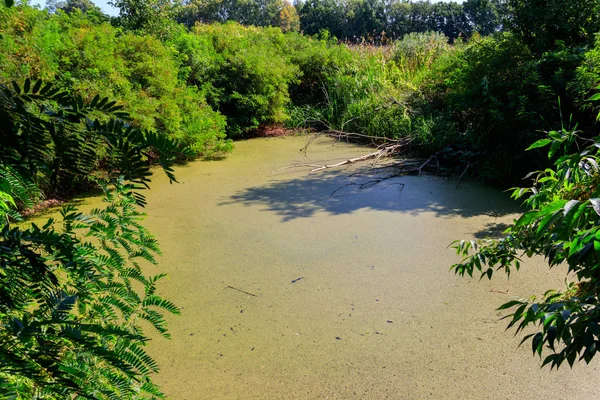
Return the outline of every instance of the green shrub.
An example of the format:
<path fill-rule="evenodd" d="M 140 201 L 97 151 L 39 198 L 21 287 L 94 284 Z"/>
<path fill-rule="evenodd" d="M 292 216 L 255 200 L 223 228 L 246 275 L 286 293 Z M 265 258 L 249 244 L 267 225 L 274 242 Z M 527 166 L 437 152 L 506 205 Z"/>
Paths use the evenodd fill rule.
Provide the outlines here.
<path fill-rule="evenodd" d="M 600 110 L 600 106 L 595 102 L 589 102 L 588 99 L 593 93 L 595 93 L 600 85 L 600 38 L 597 38 L 594 46 L 585 52 L 582 63 L 576 69 L 574 79 L 568 83 L 568 92 L 570 96 L 574 98 L 574 102 L 578 108 L 589 115 L 597 115 Z"/>
<path fill-rule="evenodd" d="M 226 138 L 225 127 L 226 129 L 226 118 L 220 113 L 213 111 L 211 107 L 207 105 L 204 99 L 195 88 L 189 87 L 184 89 L 179 90 L 176 96 L 176 100 L 182 115 L 181 129 L 172 136 L 188 146 L 188 147 L 194 154 L 209 158 L 221 157 L 229 153 L 234 148 L 231 140 Z"/>
<path fill-rule="evenodd" d="M 283 51 L 289 56 L 290 62 L 299 68 L 299 78 L 290 83 L 289 92 L 294 106 L 304 106 L 308 105 L 317 106 L 321 105 L 326 99 L 323 84 L 327 79 L 353 60 L 355 54 L 346 46 L 337 44 L 337 41 L 307 37 L 297 33 L 289 33 L 285 35 L 286 45 Z"/>
<path fill-rule="evenodd" d="M 301 63 L 301 70 L 306 71 L 298 88 L 300 106 L 292 111 L 295 124 L 305 123 L 318 129 L 327 128 L 376 136 L 395 138 L 410 135 L 410 124 L 411 114 L 405 106 L 404 102 L 411 89 L 403 82 L 400 69 L 386 57 L 385 50 L 377 49 L 369 51 L 359 48 L 349 48 L 345 46 L 332 46 L 324 41 L 317 41 L 310 49 L 306 58 L 292 55 Z"/>
<path fill-rule="evenodd" d="M 523 150 L 540 135 L 538 131 L 554 120 L 558 104 L 558 97 L 541 91 L 540 87 L 545 83 L 529 50 L 512 36 L 507 34 L 497 37 L 477 38 L 464 47 L 459 47 L 435 60 L 430 69 L 417 78 L 417 84 L 423 97 L 423 105 L 431 113 L 445 116 L 456 123 L 457 132 L 462 132 L 455 139 L 473 151 L 480 152 L 483 157 L 478 157 L 477 169 L 491 180 L 511 180 L 521 177 L 530 168 L 532 159 L 523 155 Z M 548 116 L 549 120 L 544 122 L 544 116 Z"/>
<path fill-rule="evenodd" d="M 239 136 L 263 124 L 280 124 L 288 120 L 287 106 L 290 100 L 288 86 L 293 80 L 298 79 L 299 72 L 297 67 L 289 62 L 282 52 L 285 41 L 284 35 L 279 28 L 268 28 L 244 27 L 236 23 L 197 25 L 194 30 L 195 34 L 201 37 L 209 37 L 213 45 L 206 48 L 216 64 L 216 68 L 212 68 L 206 72 L 212 84 L 208 94 L 211 102 L 218 105 L 219 111 L 227 117 L 228 133 L 232 136 Z"/>
<path fill-rule="evenodd" d="M 5 83 L 13 79 L 27 76 L 58 79 L 63 87 L 89 100 L 96 96 L 118 98 L 129 111 L 134 125 L 174 137 L 184 138 L 197 155 L 208 155 L 221 154 L 232 147 L 224 139 L 225 126 L 219 115 L 208 106 L 203 92 L 191 90 L 180 80 L 186 71 L 180 71 L 181 58 L 176 48 L 162 42 L 153 36 L 141 34 L 123 33 L 106 22 L 99 23 L 85 14 L 77 12 L 71 14 L 59 13 L 54 16 L 24 5 L 0 12 L 1 29 L 0 46 L 4 67 L 0 72 L 0 81 Z M 206 123 L 191 121 L 192 115 L 208 119 Z M 206 129 L 200 135 L 199 129 Z"/>

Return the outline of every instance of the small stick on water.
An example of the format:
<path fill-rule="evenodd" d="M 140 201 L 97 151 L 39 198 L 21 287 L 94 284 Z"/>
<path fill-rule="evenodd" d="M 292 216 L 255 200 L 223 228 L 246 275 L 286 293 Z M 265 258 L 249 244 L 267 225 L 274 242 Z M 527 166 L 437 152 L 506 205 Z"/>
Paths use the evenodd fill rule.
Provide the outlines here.
<path fill-rule="evenodd" d="M 229 285 L 225 288 L 229 288 L 237 291 L 251 296 L 256 297 L 256 295 L 245 291 L 235 287 Z"/>
<path fill-rule="evenodd" d="M 470 161 L 466 166 L 464 170 L 459 177 L 457 181 L 456 189 L 457 188 L 458 188 L 460 184 L 461 180 L 467 172 L 467 171 L 470 166 Z"/>
<path fill-rule="evenodd" d="M 304 279 L 304 277 L 299 277 L 299 278 L 292 280 L 291 283 L 293 284 L 297 282 L 302 279 Z"/>

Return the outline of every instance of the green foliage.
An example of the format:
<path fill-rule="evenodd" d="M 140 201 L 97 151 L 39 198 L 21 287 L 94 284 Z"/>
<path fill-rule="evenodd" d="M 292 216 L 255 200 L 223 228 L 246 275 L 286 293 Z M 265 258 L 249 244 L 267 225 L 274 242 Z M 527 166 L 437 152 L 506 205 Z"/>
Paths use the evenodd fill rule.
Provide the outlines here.
<path fill-rule="evenodd" d="M 21 221 L 20 214 L 14 210 L 21 208 L 31 208 L 35 206 L 43 196 L 36 184 L 20 176 L 16 170 L 10 166 L 2 164 L 0 167 L 0 224 L 8 223 L 11 220 Z"/>
<path fill-rule="evenodd" d="M 444 53 L 449 51 L 450 48 L 447 42 L 447 37 L 441 34 L 433 32 L 428 32 L 424 33 L 412 33 L 407 35 L 401 40 L 394 42 L 393 47 L 393 60 L 407 76 L 424 68 L 430 68 L 433 62 Z"/>
<path fill-rule="evenodd" d="M 137 190 L 148 186 L 151 174 L 147 159 L 151 155 L 159 162 L 170 180 L 175 180 L 171 166 L 176 156 L 185 150 L 177 142 L 153 132 L 136 129 L 122 122 L 129 117 L 116 102 L 96 95 L 89 103 L 58 88 L 51 83 L 26 79 L 21 86 L 13 81 L 11 89 L 0 85 L 0 326 L 0 397 L 20 399 L 44 398 L 57 399 L 81 397 L 99 399 L 131 399 L 164 397 L 150 377 L 159 367 L 144 349 L 147 339 L 142 324 L 147 323 L 168 339 L 165 312 L 179 314 L 179 308 L 157 294 L 157 283 L 164 275 L 145 276 L 142 269 L 143 263 L 156 263 L 155 256 L 160 253 L 156 240 L 140 223 L 145 215 L 137 209 L 144 199 Z M 51 218 L 41 226 L 36 223 L 13 225 L 11 221 L 21 221 L 17 208 L 33 206 L 42 195 L 42 189 L 51 192 L 90 178 L 101 159 L 104 181 L 98 180 L 105 192 L 106 207 L 84 214 L 71 205 L 62 209 L 60 226 Z M 103 148 L 109 156 L 100 159 L 98 154 Z M 114 188 L 110 190 L 104 182 L 114 182 Z"/>
<path fill-rule="evenodd" d="M 103 21 L 107 21 L 109 17 L 102 12 L 100 8 L 95 5 L 91 0 L 68 0 L 64 1 L 58 0 L 50 0 L 46 2 L 47 9 L 51 12 L 56 12 L 61 11 L 70 14 L 79 12 L 88 14 L 91 17 L 95 19 L 99 22 Z"/>
<path fill-rule="evenodd" d="M 193 79 L 200 88 L 207 79 L 212 83 L 209 93 L 211 102 L 217 105 L 220 112 L 227 117 L 228 133 L 233 136 L 238 136 L 263 124 L 281 124 L 289 118 L 286 109 L 290 100 L 288 88 L 298 75 L 298 68 L 289 62 L 285 54 L 285 36 L 278 28 L 263 28 L 245 27 L 232 23 L 224 24 L 198 25 L 194 30 L 195 35 L 204 43 L 209 40 L 206 52 L 211 59 L 209 68 L 203 70 L 190 64 L 191 70 L 195 72 Z M 199 55 L 190 55 L 189 59 L 194 60 Z"/>
<path fill-rule="evenodd" d="M 291 16 L 296 13 L 295 8 L 289 2 L 278 0 L 229 0 L 223 1 L 191 0 L 184 5 L 178 12 L 177 20 L 191 28 L 196 22 L 209 23 L 217 22 L 222 23 L 229 21 L 234 21 L 244 25 L 265 26 L 280 26 L 285 20 L 284 15 Z M 282 15 L 285 9 L 287 12 Z"/>
<path fill-rule="evenodd" d="M 458 47 L 435 60 L 430 69 L 417 77 L 420 93 L 423 97 L 423 106 L 435 114 L 440 114 L 455 123 L 457 131 L 464 134 L 456 138 L 461 145 L 484 154 L 477 166 L 482 176 L 486 176 L 491 180 L 510 180 L 525 173 L 531 164 L 531 158 L 522 156 L 522 150 L 537 137 L 537 130 L 544 128 L 543 119 L 538 115 L 541 110 L 552 119 L 556 113 L 556 97 L 550 95 L 541 100 L 537 86 L 534 60 L 526 47 L 517 41 L 511 35 L 505 34 L 496 38 L 476 38 L 466 46 Z M 542 110 L 548 106 L 551 110 Z"/>
<path fill-rule="evenodd" d="M 559 123 L 558 98 L 566 115 L 573 114 L 585 136 L 590 137 L 596 124 L 586 100 L 600 83 L 596 78 L 595 49 L 587 47 L 591 27 L 582 19 L 577 29 L 587 40 L 555 37 L 541 54 L 523 39 L 528 20 L 510 17 L 519 10 L 498 1 L 471 0 L 462 5 L 453 3 L 395 2 L 386 5 L 376 0 L 330 2 L 318 0 L 297 5 L 305 32 L 319 36 L 311 37 L 274 28 L 244 27 L 234 23 L 196 26 L 189 31 L 171 21 L 174 14 L 189 26 L 197 22 L 234 20 L 257 25 L 277 25 L 286 3 L 189 2 L 180 7 L 172 3 L 121 3 L 120 29 L 92 17 L 90 11 L 48 14 L 23 5 L 0 14 L 0 63 L 0 82 L 23 81 L 27 76 L 58 80 L 60 86 L 90 102 L 95 95 L 120 99 L 131 115 L 131 124 L 184 142 L 197 156 L 220 157 L 233 148 L 227 138 L 243 137 L 262 125 L 308 126 L 319 129 L 328 127 L 373 135 L 394 137 L 411 136 L 428 150 L 438 146 L 453 145 L 484 179 L 499 183 L 512 182 L 525 172 L 546 162 L 540 157 L 525 157 L 522 150 L 544 130 Z M 361 41 L 363 37 L 386 46 L 342 45 L 330 35 Z M 164 27 L 153 28 L 151 21 L 134 22 L 139 15 L 160 16 Z M 580 12 L 591 4 L 588 0 L 580 0 L 569 6 L 569 12 Z M 156 11 L 152 15 L 139 11 L 149 7 Z M 490 36 L 471 35 L 473 29 Z M 499 32 L 509 26 L 511 33 Z M 404 38 L 392 43 L 389 38 Z M 551 9 L 543 15 L 555 15 Z"/>
<path fill-rule="evenodd" d="M 148 186 L 150 170 L 147 158 L 152 157 L 159 162 L 171 180 L 175 180 L 171 167 L 178 155 L 186 155 L 187 150 L 174 141 L 151 131 L 139 130 L 123 122 L 130 117 L 116 102 L 96 95 L 90 102 L 86 102 L 79 96 L 72 96 L 48 83 L 26 79 L 22 88 L 16 82 L 12 82 L 13 90 L 0 85 L 0 160 L 23 176 L 27 176 L 44 191 L 51 194 L 72 188 L 100 177 L 93 174 L 102 162 L 105 172 L 123 176 L 135 187 Z M 143 203 L 143 196 L 138 198 Z M 105 157 L 98 156 L 104 153 Z"/>
<path fill-rule="evenodd" d="M 600 294 L 598 267 L 600 258 L 600 231 L 598 223 L 600 219 L 600 151 L 599 136 L 592 140 L 586 140 L 578 136 L 576 130 L 563 128 L 562 130 L 549 132 L 547 138 L 539 140 L 529 147 L 530 150 L 549 146 L 548 156 L 553 162 L 553 167 L 531 173 L 527 176 L 534 180 L 531 188 L 517 188 L 513 190 L 513 198 L 526 198 L 525 203 L 529 209 L 508 228 L 501 239 L 472 242 L 461 241 L 455 243 L 456 252 L 466 258 L 451 268 L 458 274 L 471 276 L 475 273 L 491 278 L 496 271 L 503 271 L 508 274 L 521 267 L 521 257 L 544 256 L 550 267 L 567 263 L 569 273 L 573 273 L 577 282 L 568 284 L 565 291 L 547 291 L 541 299 L 516 300 L 503 305 L 500 309 L 516 308 L 510 319 L 509 327 L 516 326 L 518 333 L 530 326 L 535 326 L 538 332 L 524 336 L 523 342 L 531 338 L 533 352 L 541 355 L 549 351 L 543 362 L 557 368 L 566 360 L 571 367 L 576 360 L 585 360 L 588 364 L 596 353 L 600 338 L 598 301 Z"/>
<path fill-rule="evenodd" d="M 410 136 L 418 146 L 423 146 L 426 150 L 445 145 L 454 132 L 452 124 L 435 115 L 429 113 L 422 100 L 414 101 L 421 96 L 419 87 L 415 85 L 416 78 L 426 72 L 437 58 L 452 51 L 444 36 L 433 33 L 410 35 L 388 47 L 378 47 L 367 45 L 346 47 L 324 43 L 311 44 L 293 59 L 300 67 L 303 75 L 299 86 L 291 88 L 293 102 L 298 106 L 292 110 L 294 125 L 307 124 L 318 129 L 326 128 L 375 136 L 395 138 Z"/>
<path fill-rule="evenodd" d="M 358 0 L 344 1 L 322 0 L 311 0 L 298 4 L 301 28 L 306 34 L 315 35 L 326 29 L 335 37 L 355 43 L 365 40 L 377 43 L 385 43 L 390 39 L 402 39 L 406 34 L 433 31 L 442 34 L 452 41 L 460 37 L 468 37 L 474 29 L 483 34 L 491 34 L 500 29 L 500 19 L 499 14 L 502 10 L 497 0 L 484 2 L 471 0 L 464 4 L 453 2 L 405 1 Z"/>
<path fill-rule="evenodd" d="M 120 10 L 119 17 L 115 20 L 116 24 L 123 27 L 128 30 L 137 31 L 155 35 L 161 37 L 168 37 L 176 27 L 173 18 L 176 12 L 175 5 L 169 0 L 111 0 L 109 3 Z"/>
<path fill-rule="evenodd" d="M 597 89 L 600 84 L 600 39 L 597 39 L 593 47 L 589 48 L 585 53 L 581 62 L 576 68 L 573 75 L 573 79 L 567 83 L 567 93 L 569 97 L 573 98 L 576 108 L 586 115 L 591 116 L 596 115 L 600 109 L 597 103 L 588 101 L 588 99 L 592 94 L 597 93 Z M 577 118 L 582 118 L 579 114 Z"/>
<path fill-rule="evenodd" d="M 168 337 L 164 316 L 165 312 L 180 314 L 176 306 L 156 294 L 156 284 L 162 276 L 146 277 L 142 272 L 141 261 L 155 263 L 155 254 L 160 253 L 155 240 L 139 223 L 143 215 L 137 209 L 135 196 L 119 181 L 113 191 L 106 190 L 107 207 L 85 215 L 70 206 L 62 210 L 62 228 L 55 227 L 53 219 L 48 221 L 43 226 L 13 227 L 5 220 L 0 221 L 0 263 L 3 269 L 0 284 L 0 322 L 4 328 L 0 331 L 0 393 L 3 398 L 44 398 L 59 399 L 78 396 L 99 399 L 157 398 L 163 396 L 150 379 L 150 374 L 158 370 L 157 364 L 144 350 L 146 340 L 140 322 L 147 321 L 164 336 Z M 5 197 L 0 196 L 1 205 L 11 204 Z"/>
<path fill-rule="evenodd" d="M 225 125 L 220 116 L 209 107 L 202 92 L 191 90 L 180 79 L 181 57 L 171 46 L 149 35 L 132 33 L 123 34 L 109 24 L 96 21 L 87 14 L 78 13 L 50 15 L 26 6 L 20 6 L 0 14 L 0 60 L 3 64 L 0 74 L 0 81 L 6 84 L 13 80 L 21 81 L 30 76 L 58 82 L 62 88 L 80 95 L 84 100 L 91 101 L 95 95 L 120 99 L 131 115 L 132 123 L 144 129 L 153 130 L 172 137 L 185 138 L 197 155 L 220 155 L 232 146 L 225 139 Z M 199 113 L 214 122 L 201 127 L 207 129 L 200 134 L 196 120 L 192 120 L 189 110 L 196 107 Z"/>
<path fill-rule="evenodd" d="M 502 6 L 502 0 L 467 0 L 463 5 L 465 13 L 472 25 L 472 30 L 482 35 L 490 35 L 500 30 L 502 16 L 506 14 Z"/>
<path fill-rule="evenodd" d="M 184 2 L 180 7 L 175 7 L 176 20 L 188 27 L 193 27 L 197 23 L 222 23 L 233 21 L 244 25 L 281 27 L 283 31 L 295 31 L 299 29 L 309 35 L 319 35 L 326 31 L 333 37 L 353 43 L 365 41 L 373 43 L 385 43 L 390 39 L 402 39 L 406 34 L 433 31 L 443 34 L 451 40 L 469 37 L 474 30 L 483 35 L 489 35 L 501 30 L 503 26 L 502 21 L 510 16 L 503 0 L 470 0 L 465 3 L 393 0 L 389 1 L 377 0 L 312 0 L 294 2 L 294 6 L 285 0 L 192 0 Z M 129 0 L 123 4 L 135 4 L 136 1 Z M 126 6 L 130 9 L 141 8 L 138 6 Z"/>
<path fill-rule="evenodd" d="M 578 122 L 583 136 L 592 137 L 595 129 L 595 116 L 589 113 L 590 105 L 585 101 L 599 83 L 594 71 L 593 50 L 589 50 L 588 60 L 582 65 L 586 57 L 586 48 L 559 45 L 541 55 L 536 55 L 514 34 L 507 33 L 491 37 L 475 37 L 466 45 L 458 46 L 434 60 L 430 69 L 416 76 L 416 84 L 420 89 L 413 102 L 455 124 L 457 131 L 464 133 L 455 139 L 470 150 L 485 155 L 472 162 L 485 178 L 504 184 L 511 184 L 531 169 L 544 166 L 548 163 L 541 157 L 525 155 L 523 151 L 529 144 L 539 138 L 539 132 L 561 124 L 560 115 L 573 115 Z"/>
<path fill-rule="evenodd" d="M 508 0 L 510 15 L 508 22 L 511 31 L 515 32 L 530 49 L 537 54 L 553 49 L 559 40 L 569 46 L 574 46 L 592 42 L 593 36 L 600 28 L 599 22 L 600 0 Z"/>
<path fill-rule="evenodd" d="M 321 31 L 326 30 L 336 37 L 343 38 L 344 34 L 343 28 L 344 24 L 344 11 L 340 5 L 335 0 L 308 0 L 302 4 L 300 11 L 301 30 L 310 35 L 315 35 L 320 33 Z"/>
<path fill-rule="evenodd" d="M 320 123 L 317 127 L 335 129 L 348 132 L 354 132 L 377 136 L 386 136 L 396 138 L 408 134 L 405 128 L 408 117 L 406 109 L 403 104 L 404 94 L 404 88 L 395 87 L 393 75 L 399 73 L 393 63 L 382 63 L 377 56 L 365 54 L 359 56 L 355 55 L 347 64 L 337 64 L 335 69 L 326 74 L 321 82 L 321 89 L 324 95 L 322 105 L 314 108 L 312 114 L 308 118 L 308 122 L 314 121 Z"/>

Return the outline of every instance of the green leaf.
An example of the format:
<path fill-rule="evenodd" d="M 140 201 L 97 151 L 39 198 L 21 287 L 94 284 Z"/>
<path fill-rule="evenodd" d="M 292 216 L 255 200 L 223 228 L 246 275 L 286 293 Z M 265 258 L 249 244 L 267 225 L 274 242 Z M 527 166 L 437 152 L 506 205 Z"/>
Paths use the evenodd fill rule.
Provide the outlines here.
<path fill-rule="evenodd" d="M 553 142 L 548 153 L 548 158 L 551 159 L 552 159 L 558 150 L 559 150 L 561 143 L 557 141 Z"/>
<path fill-rule="evenodd" d="M 498 311 L 514 307 L 514 306 L 524 304 L 524 302 L 519 300 L 512 300 L 514 301 L 510 301 L 502 305 L 498 308 L 497 309 Z"/>
<path fill-rule="evenodd" d="M 541 355 L 542 350 L 543 346 L 543 335 L 540 331 L 533 336 L 532 343 L 532 351 Z"/>
<path fill-rule="evenodd" d="M 515 222 L 515 227 L 525 226 L 530 224 L 535 220 L 538 218 L 541 213 L 537 211 L 530 211 L 525 213 Z"/>
<path fill-rule="evenodd" d="M 565 205 L 563 209 L 563 215 L 566 216 L 571 210 L 576 205 L 580 203 L 580 201 L 578 200 L 569 200 Z"/>
<path fill-rule="evenodd" d="M 538 148 L 544 147 L 553 142 L 553 140 L 549 139 L 542 139 L 535 142 L 525 150 L 527 151 Z"/>
<path fill-rule="evenodd" d="M 600 100 L 600 93 L 597 93 L 591 96 L 591 97 L 586 100 L 588 101 L 595 101 Z"/>
<path fill-rule="evenodd" d="M 33 90 L 32 88 L 32 93 L 37 94 L 39 91 L 43 82 L 41 79 L 38 79 L 34 85 Z"/>

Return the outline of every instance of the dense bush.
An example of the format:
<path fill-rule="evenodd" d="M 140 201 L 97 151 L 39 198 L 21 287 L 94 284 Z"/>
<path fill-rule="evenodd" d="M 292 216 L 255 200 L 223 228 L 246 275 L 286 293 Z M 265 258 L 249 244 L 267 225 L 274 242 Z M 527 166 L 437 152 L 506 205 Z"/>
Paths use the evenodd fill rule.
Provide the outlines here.
<path fill-rule="evenodd" d="M 129 111 L 134 123 L 142 128 L 185 139 L 198 155 L 216 155 L 229 150 L 231 146 L 225 139 L 225 124 L 222 118 L 209 107 L 202 92 L 188 88 L 180 80 L 180 62 L 176 50 L 152 36 L 143 34 L 123 33 L 106 22 L 96 23 L 85 14 L 78 12 L 68 14 L 61 12 L 53 16 L 26 6 L 4 10 L 0 14 L 0 43 L 2 67 L 0 80 L 6 83 L 14 79 L 19 80 L 27 77 L 59 80 L 62 87 L 89 100 L 97 95 L 120 99 L 122 103 Z M 207 120 L 199 125 L 194 116 L 204 116 Z"/>
<path fill-rule="evenodd" d="M 538 56 L 530 51 L 527 45 L 509 32 L 492 37 L 476 37 L 466 45 L 457 46 L 434 61 L 430 69 L 417 76 L 415 83 L 419 88 L 421 107 L 455 124 L 457 131 L 462 133 L 460 141 L 483 156 L 474 161 L 479 165 L 480 174 L 490 180 L 505 184 L 514 182 L 532 168 L 544 166 L 546 162 L 540 155 L 525 155 L 524 149 L 543 134 L 541 132 L 568 122 L 571 118 L 578 121 L 583 135 L 591 137 L 595 128 L 595 115 L 589 112 L 590 106 L 586 100 L 599 82 L 594 71 L 594 49 L 574 46 L 568 47 L 560 45 Z"/>
<path fill-rule="evenodd" d="M 440 56 L 449 50 L 449 46 L 447 42 L 447 37 L 441 34 L 433 32 L 427 32 L 423 34 L 415 33 L 408 34 L 401 40 L 394 42 L 393 47 L 393 54 L 392 58 L 398 65 L 404 73 L 409 74 L 424 68 L 430 68 L 432 63 Z"/>
<path fill-rule="evenodd" d="M 51 15 L 27 6 L 1 11 L 0 59 L 3 63 L 0 78 L 3 82 L 27 77 L 56 78 L 63 87 L 89 100 L 96 95 L 119 98 L 131 114 L 133 124 L 184 141 L 198 155 L 214 157 L 231 150 L 230 138 L 241 137 L 264 125 L 306 126 L 319 129 L 329 128 L 387 137 L 411 136 L 426 152 L 450 145 L 486 179 L 503 183 L 513 181 L 532 167 L 532 159 L 542 166 L 544 158 L 524 156 L 523 149 L 540 136 L 540 130 L 548 129 L 573 115 L 586 135 L 596 124 L 586 100 L 600 83 L 597 77 L 597 50 L 589 45 L 589 32 L 595 21 L 582 21 L 583 36 L 569 37 L 569 44 L 556 39 L 541 52 L 523 41 L 526 19 L 522 29 L 509 25 L 513 32 L 484 36 L 475 35 L 466 43 L 447 44 L 447 37 L 435 32 L 408 34 L 401 40 L 380 47 L 341 44 L 324 31 L 313 37 L 274 28 L 242 26 L 236 23 L 197 25 L 190 29 L 168 22 L 168 31 L 129 26 L 120 20 L 135 14 L 135 0 L 124 7 L 116 28 L 92 12 L 80 12 L 77 7 Z M 487 34 L 500 18 L 489 1 L 471 1 L 465 6 Z M 325 8 L 329 3 L 316 2 L 304 5 L 305 16 L 310 7 Z M 524 7 L 509 9 L 525 18 Z M 407 12 L 413 12 L 423 5 L 415 2 Z M 154 5 L 165 11 L 160 0 Z M 374 2 L 370 11 L 378 9 Z M 571 7 L 570 12 L 582 11 Z"/>
<path fill-rule="evenodd" d="M 192 32 L 208 45 L 208 52 L 212 59 L 211 67 L 206 75 L 195 78 L 199 83 L 208 80 L 213 83 L 210 92 L 212 103 L 216 104 L 220 112 L 227 117 L 229 134 L 235 136 L 240 135 L 263 124 L 282 124 L 288 119 L 286 108 L 290 100 L 288 89 L 290 83 L 299 77 L 298 67 L 288 61 L 286 54 L 286 38 L 279 28 L 266 28 L 246 27 L 233 23 L 223 25 L 198 25 Z"/>

